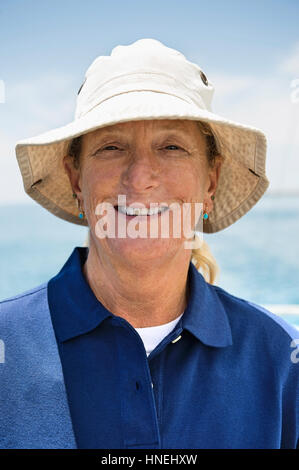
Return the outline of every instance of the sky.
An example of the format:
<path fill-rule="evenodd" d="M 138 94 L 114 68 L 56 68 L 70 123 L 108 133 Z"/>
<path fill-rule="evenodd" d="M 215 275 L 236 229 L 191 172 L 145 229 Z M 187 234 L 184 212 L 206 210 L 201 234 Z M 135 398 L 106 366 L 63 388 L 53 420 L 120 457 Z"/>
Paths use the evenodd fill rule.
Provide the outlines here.
<path fill-rule="evenodd" d="M 236 121 L 262 129 L 267 136 L 268 146 L 266 170 L 270 183 L 269 192 L 299 192 L 299 0 L 212 0 L 206 1 L 196 0 L 121 0 L 117 1 L 91 0 L 0 0 L 0 204 L 17 203 L 34 203 L 25 193 L 14 151 L 17 141 L 66 124 L 72 120 L 75 110 L 77 93 L 89 65 L 98 55 L 109 55 L 114 47 L 120 44 L 127 45 L 141 38 L 154 38 L 183 53 L 189 60 L 198 64 L 215 87 L 212 109 L 216 113 Z"/>

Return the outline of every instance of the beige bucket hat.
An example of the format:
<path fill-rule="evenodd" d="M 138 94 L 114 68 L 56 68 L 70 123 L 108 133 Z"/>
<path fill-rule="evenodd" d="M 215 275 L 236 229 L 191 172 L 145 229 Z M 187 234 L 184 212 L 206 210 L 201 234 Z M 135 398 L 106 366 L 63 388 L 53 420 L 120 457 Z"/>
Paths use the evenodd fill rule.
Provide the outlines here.
<path fill-rule="evenodd" d="M 87 70 L 83 84 L 78 92 L 75 118 L 71 123 L 28 139 L 20 141 L 16 144 L 16 154 L 26 193 L 50 212 L 63 219 L 79 225 L 87 225 L 87 221 L 79 218 L 77 204 L 72 195 L 72 189 L 63 165 L 63 157 L 67 154 L 72 138 L 102 127 L 128 121 L 151 119 L 184 119 L 197 120 L 209 123 L 215 137 L 218 149 L 225 159 L 221 169 L 212 210 L 203 224 L 203 232 L 210 233 L 217 232 L 231 225 L 251 209 L 263 195 L 269 185 L 265 172 L 266 148 L 266 139 L 264 133 L 258 129 L 232 121 L 212 112 L 211 105 L 214 89 L 213 85 L 199 66 L 189 61 L 179 52 L 166 46 L 154 39 L 141 39 L 128 46 L 118 46 L 113 49 L 110 56 L 100 56 L 95 59 Z"/>

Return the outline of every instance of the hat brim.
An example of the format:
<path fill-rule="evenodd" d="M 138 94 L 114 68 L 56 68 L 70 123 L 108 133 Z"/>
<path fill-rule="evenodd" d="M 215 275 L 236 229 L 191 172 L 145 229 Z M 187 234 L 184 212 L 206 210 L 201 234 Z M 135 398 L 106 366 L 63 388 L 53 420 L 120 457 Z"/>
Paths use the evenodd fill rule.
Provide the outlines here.
<path fill-rule="evenodd" d="M 87 225 L 86 221 L 79 218 L 76 202 L 73 198 L 71 186 L 63 165 L 63 157 L 67 154 L 70 142 L 75 137 L 103 127 L 130 121 L 164 119 L 182 119 L 203 121 L 209 123 L 214 133 L 220 151 L 224 156 L 212 209 L 208 219 L 203 222 L 203 233 L 216 233 L 232 224 L 250 210 L 264 194 L 270 184 L 265 173 L 266 149 L 266 139 L 264 133 L 258 129 L 229 120 L 210 111 L 201 109 L 194 104 L 170 94 L 147 91 L 136 91 L 117 95 L 101 103 L 84 116 L 64 126 L 46 132 L 34 137 L 17 142 L 16 147 L 16 154 L 26 193 L 45 208 L 58 217 L 79 225 Z"/>

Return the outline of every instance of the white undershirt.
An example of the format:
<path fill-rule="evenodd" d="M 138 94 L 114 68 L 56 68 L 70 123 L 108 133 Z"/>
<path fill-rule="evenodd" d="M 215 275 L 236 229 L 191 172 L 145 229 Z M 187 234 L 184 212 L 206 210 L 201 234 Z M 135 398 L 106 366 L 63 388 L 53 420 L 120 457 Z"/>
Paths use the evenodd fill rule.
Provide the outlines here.
<path fill-rule="evenodd" d="M 135 328 L 138 333 L 143 341 L 147 356 L 152 352 L 155 348 L 174 328 L 182 316 L 184 311 L 179 317 L 168 323 L 161 325 L 150 327 L 139 328 Z"/>

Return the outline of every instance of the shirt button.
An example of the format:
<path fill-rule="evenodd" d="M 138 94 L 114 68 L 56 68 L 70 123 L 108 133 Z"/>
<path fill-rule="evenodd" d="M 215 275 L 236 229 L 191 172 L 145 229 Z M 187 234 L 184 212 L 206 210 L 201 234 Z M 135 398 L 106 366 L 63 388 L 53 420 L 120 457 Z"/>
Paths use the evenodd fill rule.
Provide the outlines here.
<path fill-rule="evenodd" d="M 176 339 L 171 342 L 174 343 L 178 341 L 180 338 L 181 340 L 181 335 L 179 335 Z"/>
<path fill-rule="evenodd" d="M 152 388 L 154 388 L 153 382 L 152 384 L 151 382 Z"/>

